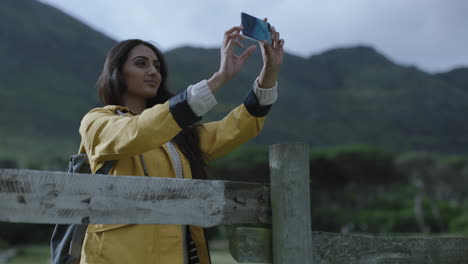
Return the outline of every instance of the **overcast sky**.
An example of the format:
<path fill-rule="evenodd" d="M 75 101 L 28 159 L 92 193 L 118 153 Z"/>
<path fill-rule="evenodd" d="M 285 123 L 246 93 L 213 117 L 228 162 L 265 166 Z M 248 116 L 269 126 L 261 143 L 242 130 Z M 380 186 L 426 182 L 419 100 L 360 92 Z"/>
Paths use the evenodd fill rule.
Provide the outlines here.
<path fill-rule="evenodd" d="M 96 29 L 117 40 L 136 38 L 155 41 L 164 51 L 184 45 L 202 47 L 216 47 L 220 44 L 224 31 L 233 26 L 240 24 L 240 12 L 245 12 L 261 18 L 268 17 L 271 24 L 275 26 L 285 40 L 285 48 L 289 53 L 306 57 L 336 47 L 346 47 L 358 45 L 370 45 L 397 63 L 416 66 L 424 70 L 432 72 L 446 71 L 461 66 L 468 66 L 468 0 L 237 0 L 74 0 L 41 0 L 41 2 L 48 3 L 79 19 Z"/>

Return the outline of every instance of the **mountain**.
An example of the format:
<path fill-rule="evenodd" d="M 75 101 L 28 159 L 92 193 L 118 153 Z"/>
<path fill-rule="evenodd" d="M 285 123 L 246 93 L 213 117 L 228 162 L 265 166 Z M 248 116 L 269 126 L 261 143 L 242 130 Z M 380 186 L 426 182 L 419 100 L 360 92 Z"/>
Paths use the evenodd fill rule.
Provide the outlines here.
<path fill-rule="evenodd" d="M 323 147 L 341 144 L 373 144 L 392 151 L 422 150 L 453 154 L 466 154 L 468 126 L 465 118 L 468 108 L 468 69 L 462 68 L 439 74 L 428 74 L 412 66 L 407 67 L 396 64 L 371 47 L 357 46 L 357 47 L 333 49 L 306 59 L 286 54 L 280 76 L 280 99 L 273 107 L 261 136 L 254 141 L 263 144 L 290 141 L 306 141 L 313 147 Z M 217 51 L 197 49 L 186 47 L 167 52 L 172 67 L 177 67 L 176 83 L 181 87 L 197 81 L 202 76 L 207 76 L 217 68 Z M 220 102 L 228 102 L 227 105 L 232 106 L 241 101 L 247 87 L 258 73 L 261 61 L 259 54 L 249 61 L 245 70 L 217 94 Z M 217 118 L 223 115 L 223 111 L 215 112 Z M 180 72 L 190 73 L 185 75 Z"/>
<path fill-rule="evenodd" d="M 465 117 L 468 109 L 468 68 L 459 68 L 445 73 L 429 74 L 414 67 L 398 65 L 371 47 L 357 46 L 334 49 L 306 58 L 285 54 L 284 63 L 279 80 L 279 101 L 273 106 L 261 135 L 255 139 L 254 143 L 266 145 L 280 142 L 305 141 L 313 147 L 323 147 L 345 144 L 373 144 L 392 151 L 422 150 L 453 154 L 468 154 L 468 124 Z M 31 0 L 6 0 L 0 9 L 0 56 L 0 99 L 1 122 L 0 129 L 0 159 L 13 158 L 25 163 L 34 160 L 64 157 L 77 151 L 79 141 L 78 127 L 82 116 L 91 108 L 99 105 L 94 85 L 103 65 L 106 53 L 116 42 L 73 18 L 50 6 Z M 170 73 L 170 87 L 176 91 L 181 91 L 191 84 L 210 77 L 219 68 L 219 50 L 188 47 L 182 47 L 166 52 Z M 241 72 L 216 94 L 219 104 L 203 120 L 208 121 L 221 118 L 231 109 L 239 105 L 261 68 L 261 58 L 258 49 Z"/>
<path fill-rule="evenodd" d="M 79 121 L 89 108 L 98 105 L 93 87 L 102 67 L 108 49 L 114 45 L 115 41 L 99 33 L 73 18 L 54 8 L 32 0 L 8 0 L 2 2 L 0 9 L 0 55 L 2 59 L 0 66 L 0 96 L 1 100 L 0 151 L 3 157 L 27 157 L 32 159 L 52 153 L 54 154 L 76 152 L 77 146 Z"/>

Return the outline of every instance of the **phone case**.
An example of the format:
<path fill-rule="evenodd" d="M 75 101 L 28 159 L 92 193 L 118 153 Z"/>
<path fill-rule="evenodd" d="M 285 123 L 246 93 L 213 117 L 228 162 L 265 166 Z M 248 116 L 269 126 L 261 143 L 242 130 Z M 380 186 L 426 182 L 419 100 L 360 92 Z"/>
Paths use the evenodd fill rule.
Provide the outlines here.
<path fill-rule="evenodd" d="M 271 36 L 270 24 L 264 21 L 252 16 L 245 13 L 241 13 L 241 23 L 243 27 L 242 33 L 246 36 L 247 36 L 256 40 L 262 41 L 266 41 L 270 44 L 272 43 Z"/>

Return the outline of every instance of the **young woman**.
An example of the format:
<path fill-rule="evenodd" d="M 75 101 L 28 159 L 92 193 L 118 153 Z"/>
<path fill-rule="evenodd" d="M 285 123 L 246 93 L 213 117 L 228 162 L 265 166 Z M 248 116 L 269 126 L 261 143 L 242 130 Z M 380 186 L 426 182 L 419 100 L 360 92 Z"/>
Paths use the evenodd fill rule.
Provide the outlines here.
<path fill-rule="evenodd" d="M 190 86 L 183 92 L 174 96 L 167 88 L 167 67 L 162 53 L 152 44 L 139 40 L 128 40 L 118 43 L 109 52 L 102 72 L 97 83 L 100 100 L 106 106 L 92 110 L 84 116 L 79 130 L 82 137 L 80 151 L 88 155 L 93 173 L 103 166 L 105 161 L 117 160 L 109 174 L 160 177 L 205 178 L 204 163 L 231 151 L 257 135 L 262 128 L 265 116 L 277 97 L 277 75 L 282 63 L 284 42 L 272 27 L 272 45 L 265 42 L 260 43 L 264 63 L 258 78 L 254 82 L 243 104 L 232 111 L 220 121 L 203 124 L 195 123 L 216 104 L 215 93 L 225 83 L 238 73 L 247 59 L 255 51 L 256 45 L 249 46 L 239 57 L 233 51 L 235 46 L 243 47 L 240 41 L 243 37 L 240 33 L 242 27 L 234 27 L 225 32 L 221 50 L 220 68 L 209 79 Z M 88 227 L 82 250 L 81 263 L 110 263 L 115 264 L 146 263 L 169 264 L 197 263 L 208 264 L 211 260 L 202 227 L 195 226 L 165 225 L 113 225 L 95 224 Z"/>

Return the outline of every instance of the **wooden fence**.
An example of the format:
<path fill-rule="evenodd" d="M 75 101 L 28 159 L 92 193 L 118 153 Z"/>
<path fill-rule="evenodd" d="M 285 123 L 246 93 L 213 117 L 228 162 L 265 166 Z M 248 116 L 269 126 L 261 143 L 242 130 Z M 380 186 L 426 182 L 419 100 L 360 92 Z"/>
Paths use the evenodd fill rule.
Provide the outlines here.
<path fill-rule="evenodd" d="M 356 264 L 421 263 L 450 263 L 459 264 L 468 263 L 468 238 L 463 237 L 445 238 L 401 238 L 358 236 L 311 231 L 309 147 L 302 143 L 274 145 L 270 147 L 270 185 L 214 180 L 197 180 L 124 176 L 93 175 L 31 170 L 0 169 L 0 221 L 31 223 L 167 224 L 197 225 L 207 227 L 223 224 L 271 224 L 272 228 L 237 228 L 230 242 L 231 255 L 239 262 L 270 263 Z"/>

